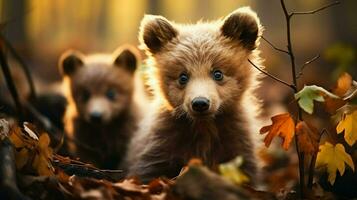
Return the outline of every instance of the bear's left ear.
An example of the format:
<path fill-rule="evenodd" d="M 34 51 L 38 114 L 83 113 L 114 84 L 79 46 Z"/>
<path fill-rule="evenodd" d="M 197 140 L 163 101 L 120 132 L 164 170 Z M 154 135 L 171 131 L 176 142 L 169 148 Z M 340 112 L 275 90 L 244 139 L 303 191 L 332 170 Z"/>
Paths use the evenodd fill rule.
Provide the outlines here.
<path fill-rule="evenodd" d="M 224 22 L 221 28 L 221 32 L 225 37 L 229 38 L 234 41 L 240 42 L 246 49 L 251 50 L 255 49 L 257 45 L 256 42 L 262 31 L 262 28 L 259 21 L 257 14 L 248 7 L 243 7 L 236 10 L 227 16 L 224 20 Z"/>
<path fill-rule="evenodd" d="M 134 49 L 136 48 L 127 46 L 128 47 L 121 47 L 113 53 L 115 58 L 114 61 L 114 65 L 118 67 L 122 67 L 132 73 L 136 70 L 138 64 L 139 58 L 139 53 Z"/>

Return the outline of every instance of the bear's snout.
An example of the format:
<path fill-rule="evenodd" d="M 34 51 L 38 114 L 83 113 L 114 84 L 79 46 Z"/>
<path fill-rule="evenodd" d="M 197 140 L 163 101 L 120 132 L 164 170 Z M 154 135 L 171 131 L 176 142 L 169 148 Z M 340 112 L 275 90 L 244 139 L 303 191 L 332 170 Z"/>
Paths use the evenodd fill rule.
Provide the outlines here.
<path fill-rule="evenodd" d="M 210 100 L 204 97 L 197 97 L 193 99 L 191 103 L 192 109 L 196 112 L 202 113 L 208 110 L 210 106 Z"/>

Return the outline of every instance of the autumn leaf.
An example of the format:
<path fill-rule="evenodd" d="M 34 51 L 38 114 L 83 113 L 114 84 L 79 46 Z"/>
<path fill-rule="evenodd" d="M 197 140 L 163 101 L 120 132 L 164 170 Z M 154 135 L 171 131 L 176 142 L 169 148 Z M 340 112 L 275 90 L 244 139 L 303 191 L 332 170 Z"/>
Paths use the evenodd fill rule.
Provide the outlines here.
<path fill-rule="evenodd" d="M 244 161 L 242 157 L 240 156 L 239 156 L 233 160 L 227 163 L 221 164 L 219 166 L 219 170 L 223 177 L 224 177 L 229 180 L 238 185 L 249 182 L 249 177 L 243 173 L 243 172 L 240 168 L 242 165 Z"/>
<path fill-rule="evenodd" d="M 344 137 L 346 142 L 351 146 L 356 142 L 357 138 L 357 110 L 354 110 L 354 112 L 349 114 L 345 114 L 342 119 L 338 124 L 336 128 L 337 133 L 339 134 L 343 132 L 344 130 Z"/>
<path fill-rule="evenodd" d="M 50 141 L 49 135 L 45 133 L 40 136 L 39 141 L 37 148 L 37 153 L 32 164 L 32 167 L 37 170 L 37 171 L 39 175 L 48 176 L 53 175 L 53 168 L 51 164 L 51 163 L 53 152 L 51 147 L 49 147 Z"/>
<path fill-rule="evenodd" d="M 354 170 L 354 166 L 353 161 L 350 155 L 345 152 L 345 147 L 341 144 L 337 144 L 334 146 L 327 142 L 325 144 L 321 145 L 320 144 L 319 150 L 320 150 L 317 156 L 316 164 L 315 168 L 323 167 L 327 166 L 327 171 L 329 175 L 328 177 L 328 181 L 333 185 L 335 181 L 336 177 L 336 171 L 338 170 L 341 176 L 344 174 L 345 168 L 345 162 L 349 166 Z"/>
<path fill-rule="evenodd" d="M 335 88 L 331 91 L 335 94 L 340 97 L 343 97 L 351 87 L 353 80 L 351 76 L 347 73 L 343 73 L 338 79 Z"/>
<path fill-rule="evenodd" d="M 329 92 L 323 88 L 315 85 L 310 85 L 312 86 L 304 86 L 304 88 L 297 93 L 295 95 L 295 99 L 298 100 L 298 103 L 300 107 L 301 108 L 306 112 L 310 114 L 314 113 L 313 112 L 314 105 L 313 101 L 323 102 L 326 100 L 323 98 L 327 97 L 334 98 L 339 98 L 339 97 Z"/>
<path fill-rule="evenodd" d="M 303 121 L 300 121 L 296 126 L 296 135 L 298 139 L 298 141 L 299 147 L 301 152 L 312 155 L 318 152 L 319 140 L 319 134 L 318 130 L 314 127 L 310 125 Z"/>
<path fill-rule="evenodd" d="M 336 110 L 340 108 L 347 103 L 342 99 L 345 94 L 351 87 L 352 81 L 353 81 L 351 76 L 347 73 L 343 73 L 338 79 L 335 87 L 332 89 L 332 93 L 342 98 L 340 99 L 327 97 L 325 100 L 325 110 L 330 113 L 332 114 L 336 112 Z"/>
<path fill-rule="evenodd" d="M 18 152 L 16 152 L 15 161 L 16 167 L 17 169 L 21 169 L 25 166 L 29 159 L 30 155 L 29 151 L 27 150 L 29 149 L 23 148 Z"/>
<path fill-rule="evenodd" d="M 280 114 L 275 116 L 271 118 L 272 122 L 273 122 L 272 125 L 266 126 L 261 128 L 260 131 L 261 134 L 268 132 L 268 134 L 265 138 L 264 140 L 266 147 L 270 146 L 271 142 L 275 136 L 279 136 L 284 140 L 282 146 L 286 151 L 289 147 L 293 137 L 294 137 L 295 131 L 295 126 L 294 122 L 289 113 L 283 113 L 285 114 Z"/>

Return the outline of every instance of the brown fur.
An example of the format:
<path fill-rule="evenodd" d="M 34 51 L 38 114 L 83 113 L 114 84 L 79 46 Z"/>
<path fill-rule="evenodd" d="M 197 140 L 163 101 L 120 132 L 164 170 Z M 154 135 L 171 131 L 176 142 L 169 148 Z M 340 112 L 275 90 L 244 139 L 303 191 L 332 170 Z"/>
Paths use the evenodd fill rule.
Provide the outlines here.
<path fill-rule="evenodd" d="M 69 51 L 64 54 L 60 61 L 60 69 L 64 77 L 64 86 L 69 103 L 64 120 L 66 132 L 69 139 L 68 143 L 70 152 L 85 161 L 93 163 L 99 167 L 106 168 L 117 168 L 126 152 L 128 144 L 132 134 L 137 128 L 137 122 L 140 117 L 138 106 L 138 102 L 134 101 L 134 92 L 136 91 L 135 70 L 137 66 L 138 59 L 134 50 L 130 47 L 124 47 L 111 54 L 104 54 L 84 55 L 75 51 Z M 101 113 L 101 122 L 96 123 L 91 120 L 91 116 L 93 112 Z M 114 91 L 114 98 L 110 99 L 107 95 L 109 90 Z"/>
<path fill-rule="evenodd" d="M 259 121 L 257 117 L 259 113 L 260 103 L 255 97 L 254 91 L 259 85 L 258 74 L 249 63 L 248 58 L 260 66 L 259 51 L 255 49 L 259 44 L 259 37 L 262 31 L 259 20 L 254 12 L 246 7 L 236 10 L 223 20 L 207 23 L 200 22 L 193 25 L 180 25 L 172 23 L 160 16 L 145 16 L 142 22 L 140 33 L 140 37 L 142 45 L 149 57 L 148 64 L 152 66 L 153 80 L 148 82 L 156 93 L 156 101 L 152 106 L 153 112 L 143 120 L 142 124 L 131 144 L 127 160 L 131 165 L 130 175 L 139 176 L 144 182 L 159 176 L 176 177 L 183 166 L 192 158 L 200 158 L 205 164 L 214 169 L 220 163 L 229 161 L 239 155 L 244 157 L 243 169 L 254 181 L 257 170 L 255 154 L 254 134 L 258 134 Z M 196 97 L 207 97 L 210 101 L 209 111 L 203 115 L 199 115 L 191 110 L 191 100 Z M 212 72 L 215 68 L 221 70 L 225 78 L 221 81 L 212 80 Z M 178 78 L 182 72 L 189 74 L 189 82 L 185 85 L 178 84 Z"/>

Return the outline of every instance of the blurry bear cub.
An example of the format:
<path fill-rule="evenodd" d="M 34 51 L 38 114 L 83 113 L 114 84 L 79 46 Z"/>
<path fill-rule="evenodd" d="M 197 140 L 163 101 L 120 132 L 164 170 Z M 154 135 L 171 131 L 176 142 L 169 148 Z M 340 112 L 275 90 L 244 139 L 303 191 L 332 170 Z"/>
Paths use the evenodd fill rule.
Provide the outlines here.
<path fill-rule="evenodd" d="M 67 146 L 70 154 L 79 158 L 84 161 L 92 163 L 98 167 L 112 169 L 118 167 L 127 150 L 127 146 L 132 134 L 137 128 L 136 124 L 140 117 L 138 105 L 134 98 L 137 86 L 136 76 L 135 72 L 139 61 L 137 52 L 135 48 L 130 46 L 124 46 L 115 51 L 113 54 L 95 54 L 85 55 L 77 51 L 69 50 L 62 55 L 58 66 L 63 77 L 63 87 L 68 103 L 64 119 L 65 128 L 67 136 Z"/>

